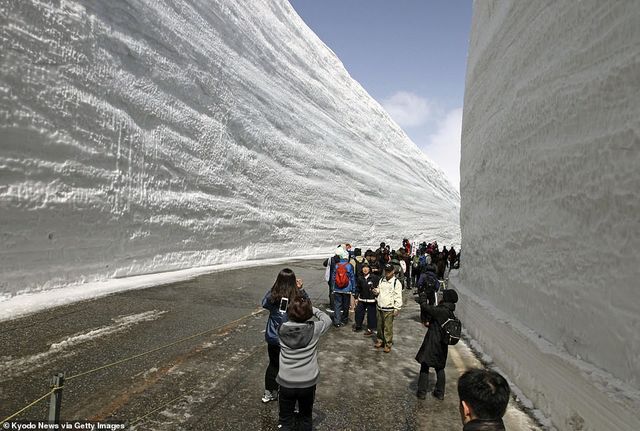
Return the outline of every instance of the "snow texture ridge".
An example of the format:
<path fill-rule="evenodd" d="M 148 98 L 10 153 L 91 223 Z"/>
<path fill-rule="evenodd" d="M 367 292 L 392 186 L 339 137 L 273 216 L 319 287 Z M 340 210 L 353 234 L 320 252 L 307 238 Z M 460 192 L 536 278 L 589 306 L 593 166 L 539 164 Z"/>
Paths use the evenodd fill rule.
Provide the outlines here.
<path fill-rule="evenodd" d="M 2 0 L 0 7 L 2 61 L 0 67 L 0 297 L 72 283 L 243 260 L 325 253 L 341 240 L 370 244 L 383 240 L 401 241 L 402 236 L 439 239 L 445 243 L 459 243 L 459 195 L 435 166 L 346 71 L 335 55 L 308 28 L 287 1 L 103 0 Z"/>
<path fill-rule="evenodd" d="M 610 406 L 627 407 L 622 394 L 632 393 L 633 413 L 640 404 L 637 394 L 640 387 L 640 259 L 640 25 L 640 3 L 634 1 L 526 2 L 513 1 L 475 1 L 466 82 L 463 124 L 461 168 L 461 225 L 464 268 L 461 273 L 461 285 L 581 364 L 613 377 L 605 390 L 594 383 L 591 390 L 606 393 Z M 596 429 L 598 411 L 589 395 L 563 396 L 538 373 L 560 373 L 555 361 L 518 363 L 510 349 L 499 349 L 499 340 L 490 341 L 479 312 L 471 312 L 466 326 L 473 337 L 493 344 L 486 349 L 534 403 L 545 411 L 559 429 Z M 619 381 L 633 389 L 620 388 Z"/>

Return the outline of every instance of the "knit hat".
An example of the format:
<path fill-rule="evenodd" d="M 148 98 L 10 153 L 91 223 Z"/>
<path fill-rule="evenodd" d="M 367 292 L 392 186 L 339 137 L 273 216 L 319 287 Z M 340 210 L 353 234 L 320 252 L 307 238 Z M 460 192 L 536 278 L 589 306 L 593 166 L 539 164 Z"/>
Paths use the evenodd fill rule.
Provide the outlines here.
<path fill-rule="evenodd" d="M 443 302 L 453 303 L 457 303 L 458 301 L 458 295 L 456 291 L 452 289 L 447 289 L 443 291 Z"/>

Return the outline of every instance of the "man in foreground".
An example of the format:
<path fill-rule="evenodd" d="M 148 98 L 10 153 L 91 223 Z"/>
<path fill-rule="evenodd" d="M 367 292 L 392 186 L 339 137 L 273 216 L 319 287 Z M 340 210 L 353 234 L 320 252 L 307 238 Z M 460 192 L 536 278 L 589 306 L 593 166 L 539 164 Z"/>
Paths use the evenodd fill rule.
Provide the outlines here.
<path fill-rule="evenodd" d="M 465 372 L 458 380 L 458 391 L 460 402 L 459 409 L 464 426 L 462 431 L 504 431 L 505 427 L 502 418 L 506 410 L 510 396 L 509 386 L 505 378 L 496 372 L 482 369 L 472 369 Z"/>

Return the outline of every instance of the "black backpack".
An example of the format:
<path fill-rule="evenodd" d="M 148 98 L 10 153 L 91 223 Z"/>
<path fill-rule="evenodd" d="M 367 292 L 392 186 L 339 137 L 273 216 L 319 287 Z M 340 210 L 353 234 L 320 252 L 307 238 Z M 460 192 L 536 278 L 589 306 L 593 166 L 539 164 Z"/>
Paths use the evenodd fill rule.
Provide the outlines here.
<path fill-rule="evenodd" d="M 426 285 L 428 290 L 432 290 L 437 292 L 439 287 L 438 283 L 437 278 L 435 274 L 431 276 L 427 276 L 427 278 Z"/>
<path fill-rule="evenodd" d="M 441 325 L 442 331 L 442 340 L 443 344 L 449 345 L 453 345 L 457 344 L 460 338 L 461 334 L 462 325 L 460 320 L 451 312 L 451 316 Z"/>

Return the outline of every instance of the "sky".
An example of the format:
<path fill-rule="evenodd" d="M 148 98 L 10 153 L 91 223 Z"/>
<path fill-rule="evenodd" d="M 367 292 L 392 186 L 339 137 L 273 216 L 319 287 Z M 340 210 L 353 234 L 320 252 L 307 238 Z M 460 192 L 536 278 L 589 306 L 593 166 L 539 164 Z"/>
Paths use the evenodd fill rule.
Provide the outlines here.
<path fill-rule="evenodd" d="M 472 0 L 289 0 L 292 5 L 305 22 L 340 59 L 352 77 L 360 83 L 387 111 L 414 142 L 421 149 L 444 170 L 453 185 L 459 190 L 460 141 L 467 53 L 472 11 Z"/>

